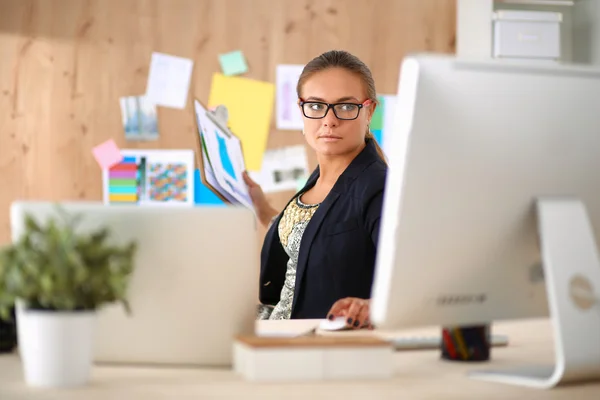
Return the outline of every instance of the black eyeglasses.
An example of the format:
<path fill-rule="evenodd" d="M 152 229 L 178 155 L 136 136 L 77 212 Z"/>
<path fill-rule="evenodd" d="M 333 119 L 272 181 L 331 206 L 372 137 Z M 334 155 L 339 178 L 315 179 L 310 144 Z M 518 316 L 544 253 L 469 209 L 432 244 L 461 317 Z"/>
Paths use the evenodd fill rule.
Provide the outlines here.
<path fill-rule="evenodd" d="M 355 120 L 359 115 L 360 111 L 364 106 L 369 106 L 372 102 L 369 98 L 362 103 L 339 103 L 331 104 L 323 102 L 307 101 L 300 100 L 299 105 L 301 106 L 304 116 L 310 119 L 321 119 L 325 117 L 330 109 L 332 109 L 336 117 L 341 120 Z"/>

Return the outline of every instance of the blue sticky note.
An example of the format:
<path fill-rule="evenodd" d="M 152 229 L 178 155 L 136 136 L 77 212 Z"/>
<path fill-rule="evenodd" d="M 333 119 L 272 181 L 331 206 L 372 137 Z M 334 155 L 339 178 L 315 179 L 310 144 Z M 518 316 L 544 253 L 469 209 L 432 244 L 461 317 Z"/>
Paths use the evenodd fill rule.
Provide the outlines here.
<path fill-rule="evenodd" d="M 194 178 L 194 199 L 195 205 L 200 206 L 213 205 L 225 205 L 225 203 L 207 187 L 202 183 L 200 175 L 200 170 L 196 169 Z"/>
<path fill-rule="evenodd" d="M 242 74 L 248 71 L 248 69 L 244 55 L 241 51 L 238 50 L 227 53 L 219 55 L 219 59 L 223 73 L 223 74 L 228 76 Z"/>

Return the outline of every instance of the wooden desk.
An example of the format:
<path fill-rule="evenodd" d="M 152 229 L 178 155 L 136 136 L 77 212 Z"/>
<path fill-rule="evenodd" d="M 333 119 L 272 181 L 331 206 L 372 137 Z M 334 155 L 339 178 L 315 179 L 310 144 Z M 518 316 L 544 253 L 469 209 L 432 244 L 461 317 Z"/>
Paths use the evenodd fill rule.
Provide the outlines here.
<path fill-rule="evenodd" d="M 166 369 L 115 367 L 96 367 L 93 372 L 92 384 L 84 388 L 68 390 L 41 390 L 24 386 L 20 361 L 16 355 L 0 356 L 0 400 L 26 399 L 99 400 L 208 399 L 212 398 L 249 399 L 321 398 L 334 399 L 433 399 L 438 400 L 445 399 L 532 399 L 600 399 L 600 382 L 562 388 L 546 391 L 471 380 L 464 375 L 470 369 L 511 366 L 526 363 L 552 362 L 553 356 L 550 327 L 548 320 L 499 323 L 493 329 L 494 333 L 509 334 L 510 345 L 505 348 L 495 348 L 492 353 L 492 362 L 482 364 L 466 364 L 440 361 L 438 351 L 409 351 L 396 353 L 396 375 L 392 380 L 275 384 L 255 384 L 244 381 L 229 370 L 207 369 Z M 424 331 L 431 334 L 436 332 Z"/>

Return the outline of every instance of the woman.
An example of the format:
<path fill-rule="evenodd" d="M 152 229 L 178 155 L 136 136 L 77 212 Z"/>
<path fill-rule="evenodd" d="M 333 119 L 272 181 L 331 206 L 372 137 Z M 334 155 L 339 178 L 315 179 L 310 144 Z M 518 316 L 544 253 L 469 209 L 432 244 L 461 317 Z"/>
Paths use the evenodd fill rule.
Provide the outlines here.
<path fill-rule="evenodd" d="M 261 254 L 259 319 L 319 318 L 345 316 L 349 325 L 355 328 L 369 326 L 369 300 L 373 277 L 384 186 L 387 169 L 383 154 L 368 127 L 377 103 L 375 85 L 369 68 L 356 57 L 344 51 L 330 51 L 315 58 L 305 66 L 297 85 L 298 103 L 304 118 L 303 136 L 317 154 L 318 166 L 309 178 L 304 188 L 290 200 L 281 214 L 270 206 L 258 184 L 245 177 L 260 222 L 268 228 Z"/>

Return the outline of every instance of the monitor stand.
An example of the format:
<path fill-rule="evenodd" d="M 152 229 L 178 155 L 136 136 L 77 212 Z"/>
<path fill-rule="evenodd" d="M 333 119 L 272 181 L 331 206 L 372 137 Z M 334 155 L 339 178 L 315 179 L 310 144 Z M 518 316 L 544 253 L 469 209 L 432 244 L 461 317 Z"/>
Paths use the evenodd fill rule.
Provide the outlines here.
<path fill-rule="evenodd" d="M 548 389 L 562 384 L 594 380 L 600 380 L 600 264 L 594 234 L 583 203 L 576 199 L 544 198 L 537 201 L 537 211 L 541 250 L 554 342 L 556 360 L 555 365 L 543 366 L 532 366 L 503 370 L 470 372 L 469 377 L 476 379 L 543 389 Z"/>

